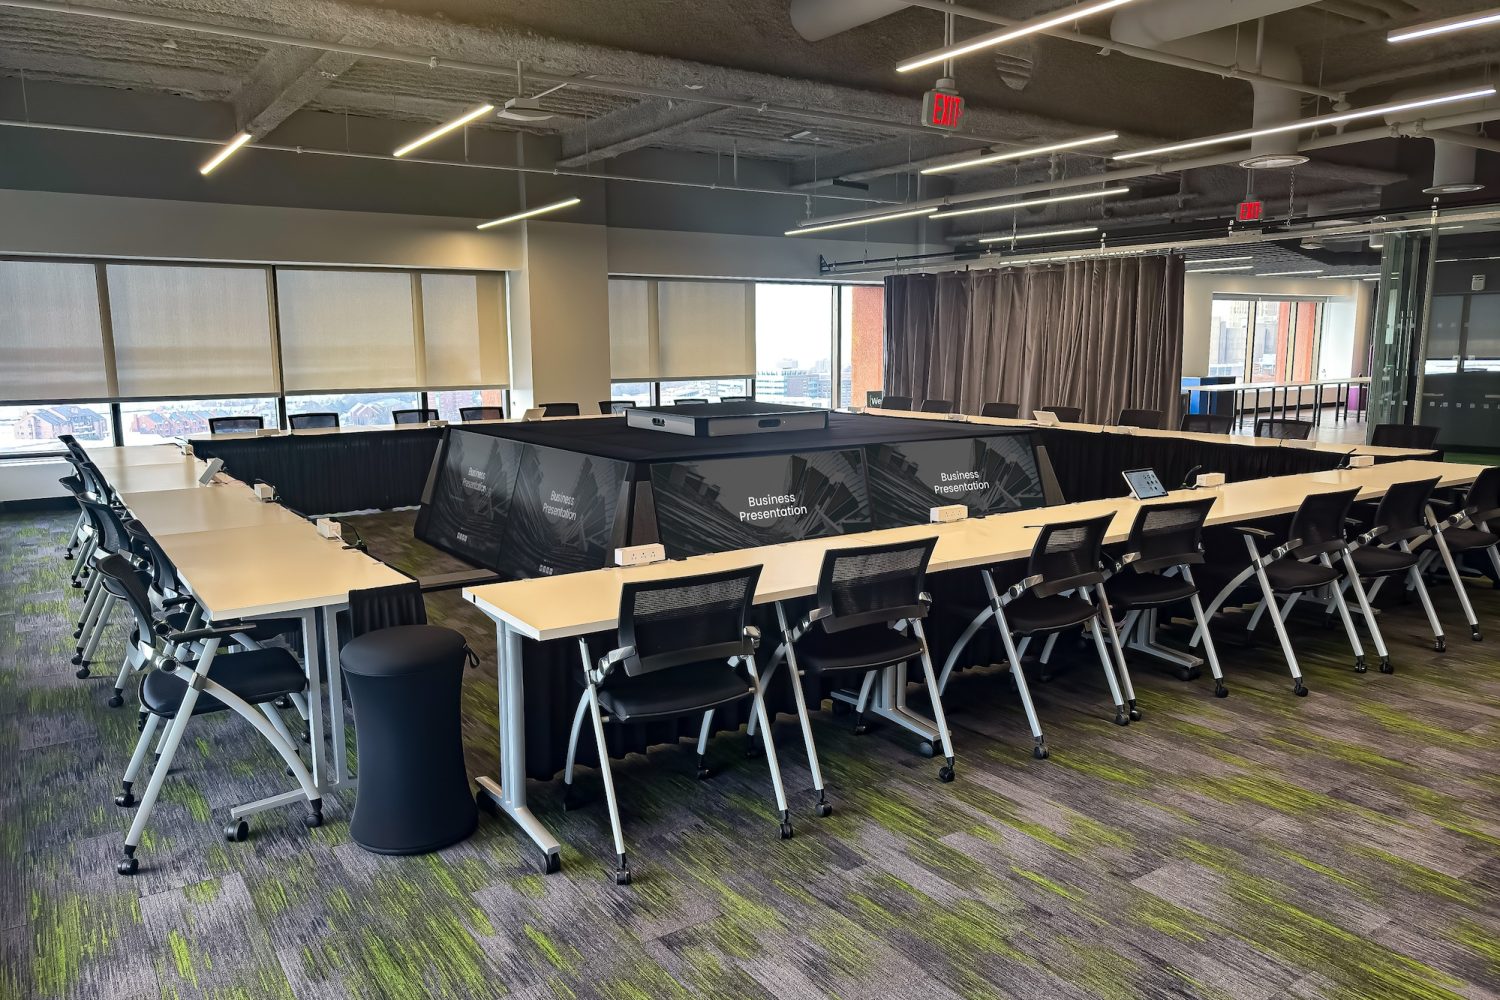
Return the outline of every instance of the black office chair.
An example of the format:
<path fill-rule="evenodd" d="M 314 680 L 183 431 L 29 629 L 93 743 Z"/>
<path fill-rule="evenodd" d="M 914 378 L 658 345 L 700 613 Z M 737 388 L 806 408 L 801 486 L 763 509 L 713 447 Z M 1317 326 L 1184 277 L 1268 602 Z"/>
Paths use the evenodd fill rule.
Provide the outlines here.
<path fill-rule="evenodd" d="M 140 869 L 137 854 L 163 783 L 169 773 L 191 717 L 233 711 L 252 725 L 280 756 L 297 781 L 311 811 L 304 821 L 311 828 L 323 823 L 321 796 L 274 707 L 276 701 L 306 691 L 307 678 L 293 654 L 281 648 L 244 649 L 219 658 L 219 645 L 247 627 L 241 622 L 225 622 L 186 631 L 173 631 L 155 618 L 149 596 L 133 565 L 121 556 L 106 556 L 99 565 L 105 588 L 133 612 L 142 653 L 149 665 L 140 683 L 140 703 L 146 714 L 134 752 L 122 778 L 122 793 L 116 800 L 122 807 L 136 804 L 132 789 L 164 719 L 170 727 L 124 842 L 123 857 L 115 868 L 120 875 L 133 875 Z M 248 824 L 242 819 L 224 828 L 227 840 L 242 841 L 248 834 Z"/>
<path fill-rule="evenodd" d="M 720 397 L 720 402 L 734 402 L 751 401 L 754 397 L 747 395 L 728 395 Z"/>
<path fill-rule="evenodd" d="M 948 400 L 932 399 L 926 399 L 921 404 L 920 411 L 925 413 L 948 414 L 952 412 L 954 407 L 952 402 Z"/>
<path fill-rule="evenodd" d="M 461 407 L 459 411 L 461 421 L 465 422 L 487 420 L 499 420 L 504 419 L 504 407 L 491 405 L 480 405 L 482 406 Z"/>
<path fill-rule="evenodd" d="M 627 409 L 632 409 L 637 407 L 637 403 L 632 400 L 603 400 L 598 403 L 600 413 L 606 415 L 614 413 L 619 413 Z"/>
<path fill-rule="evenodd" d="M 1394 484 L 1380 500 L 1370 520 L 1369 527 L 1349 545 L 1353 565 L 1361 578 L 1374 580 L 1367 594 L 1373 601 L 1387 580 L 1404 575 L 1410 589 L 1417 593 L 1432 629 L 1435 651 L 1442 652 L 1446 647 L 1445 637 L 1419 566 L 1420 556 L 1412 550 L 1411 543 L 1428 535 L 1431 530 L 1426 519 L 1426 511 L 1439 478 Z"/>
<path fill-rule="evenodd" d="M 252 432 L 263 429 L 265 422 L 263 417 L 259 415 L 239 415 L 241 416 L 211 417 L 208 422 L 211 434 Z"/>
<path fill-rule="evenodd" d="M 707 398 L 697 397 L 681 397 L 674 400 L 672 405 L 693 405 L 706 404 L 709 402 Z"/>
<path fill-rule="evenodd" d="M 623 584 L 615 649 L 595 660 L 583 636 L 579 641 L 586 690 L 575 713 L 564 774 L 567 796 L 564 804 L 570 804 L 577 745 L 584 715 L 591 714 L 599 765 L 618 860 L 615 881 L 623 885 L 631 881 L 609 760 L 604 722 L 632 723 L 675 720 L 702 714 L 698 746 L 698 777 L 708 777 L 704 756 L 715 710 L 751 698 L 757 721 L 770 731 L 756 660 L 759 632 L 747 622 L 761 569 L 760 565 L 727 572 Z M 774 745 L 767 739 L 766 749 L 783 840 L 794 835 Z"/>
<path fill-rule="evenodd" d="M 1200 573 L 1214 583 L 1205 592 L 1216 593 L 1207 610 L 1210 617 L 1239 591 L 1247 598 L 1242 603 L 1258 605 L 1246 621 L 1246 631 L 1253 631 L 1263 615 L 1270 617 L 1294 683 L 1293 692 L 1302 697 L 1307 691 L 1284 621 L 1297 601 L 1305 596 L 1320 591 L 1332 599 L 1343 622 L 1355 657 L 1354 671 L 1362 673 L 1367 669 L 1362 645 L 1343 596 L 1342 581 L 1346 573 L 1381 658 L 1381 670 L 1390 672 L 1389 658 L 1366 593 L 1348 557 L 1345 520 L 1358 488 L 1344 491 L 1308 495 L 1294 515 L 1284 540 L 1262 555 L 1258 543 L 1277 541 L 1269 530 L 1249 525 L 1236 525 L 1233 530 L 1241 536 L 1249 556 L 1249 565 L 1239 569 L 1226 552 L 1223 558 L 1211 559 Z M 1253 579 L 1258 588 L 1258 597 L 1247 593 Z M 1335 556 L 1342 560 L 1344 574 L 1331 561 Z M 1193 635 L 1194 646 L 1204 633 L 1200 630 Z M 1278 604 L 1278 594 L 1287 600 Z"/>
<path fill-rule="evenodd" d="M 1314 425 L 1311 421 L 1288 418 L 1258 418 L 1255 422 L 1254 437 L 1287 440 L 1310 440 Z"/>
<path fill-rule="evenodd" d="M 1417 449 L 1435 449 L 1440 430 L 1438 426 L 1383 423 L 1374 426 L 1369 444 L 1376 446 L 1395 447 Z"/>
<path fill-rule="evenodd" d="M 815 607 L 793 628 L 784 603 L 777 604 L 777 617 L 784 637 L 765 676 L 768 683 L 784 655 L 792 676 L 792 688 L 816 794 L 818 816 L 831 814 L 801 681 L 809 673 L 822 676 L 857 674 L 862 678 L 855 709 L 855 733 L 866 732 L 862 716 L 868 710 L 873 686 L 884 671 L 895 671 L 891 684 L 904 702 L 907 663 L 920 659 L 934 717 L 930 725 L 902 707 L 886 707 L 882 714 L 922 737 L 929 746 L 941 748 L 945 762 L 938 772 L 941 782 L 953 781 L 955 758 L 935 673 L 922 624 L 932 603 L 924 589 L 926 569 L 937 540 L 929 538 L 917 541 L 826 551 L 820 571 Z"/>
<path fill-rule="evenodd" d="M 580 415 L 579 405 L 575 402 L 552 402 L 539 404 L 543 412 L 543 417 L 571 417 Z"/>
<path fill-rule="evenodd" d="M 1231 433 L 1233 428 L 1234 418 L 1229 415 L 1184 413 L 1181 419 L 1180 426 L 1180 431 L 1221 435 L 1227 435 Z"/>
<path fill-rule="evenodd" d="M 1137 409 L 1127 408 L 1121 410 L 1117 422 L 1117 426 L 1126 426 L 1147 429 L 1160 429 L 1164 419 L 1163 411 L 1152 409 Z"/>
<path fill-rule="evenodd" d="M 89 522 L 93 543 L 86 556 L 91 571 L 85 591 L 85 601 L 81 617 L 73 634 L 77 643 L 70 663 L 78 668 L 75 676 L 83 680 L 90 676 L 91 666 L 117 600 L 104 587 L 98 569 L 100 562 L 115 554 L 136 568 L 144 564 L 133 549 L 130 536 L 123 525 L 122 511 L 90 494 L 77 496 L 76 500 Z"/>
<path fill-rule="evenodd" d="M 981 411 L 981 416 L 985 417 L 1009 419 L 1019 419 L 1020 404 L 1004 402 L 990 402 L 984 404 Z"/>
<path fill-rule="evenodd" d="M 911 410 L 913 401 L 911 396 L 899 395 L 885 395 L 879 408 L 890 410 Z"/>
<path fill-rule="evenodd" d="M 1063 423 L 1077 423 L 1081 421 L 1082 411 L 1081 407 L 1057 406 L 1043 406 L 1032 408 L 1036 410 L 1045 410 L 1051 412 Z"/>
<path fill-rule="evenodd" d="M 1101 561 L 1102 544 L 1114 514 L 1106 514 L 1095 518 L 1043 526 L 1032 549 L 1023 579 L 1003 591 L 995 579 L 1004 567 L 983 567 L 980 572 L 989 604 L 973 614 L 945 664 L 940 687 L 945 687 L 960 651 L 980 628 L 993 618 L 1002 641 L 1008 663 L 1034 739 L 1033 757 L 1044 760 L 1049 754 L 1021 663 L 1031 641 L 1090 623 L 1097 656 L 1116 710 L 1114 722 L 1122 727 L 1141 717 L 1121 656 L 1115 656 L 1106 648 L 1105 631 L 1118 650 Z M 975 609 L 960 609 L 962 615 Z"/>
<path fill-rule="evenodd" d="M 1106 583 L 1105 590 L 1113 611 L 1126 613 L 1119 632 L 1126 637 L 1139 628 L 1147 639 L 1154 635 L 1159 610 L 1188 601 L 1205 646 L 1205 656 L 1215 683 L 1215 697 L 1226 697 L 1228 693 L 1191 567 L 1205 563 L 1202 542 L 1203 526 L 1216 500 L 1211 497 L 1143 506 L 1138 511 L 1125 546 Z"/>
<path fill-rule="evenodd" d="M 393 410 L 391 415 L 393 424 L 400 425 L 409 425 L 420 424 L 439 419 L 438 410 L 430 408 L 416 408 L 414 409 L 401 409 Z"/>
<path fill-rule="evenodd" d="M 338 412 L 325 412 L 323 413 L 288 414 L 288 423 L 291 430 L 314 429 L 336 429 L 341 425 Z"/>
<path fill-rule="evenodd" d="M 1494 571 L 1495 586 L 1500 586 L 1500 536 L 1496 530 L 1500 525 L 1500 466 L 1490 466 L 1483 469 L 1458 502 L 1448 516 L 1439 521 L 1430 503 L 1425 511 L 1432 536 L 1423 543 L 1422 572 L 1426 571 L 1434 558 L 1441 558 L 1459 599 L 1474 641 L 1482 641 L 1482 633 L 1454 557 L 1472 552 L 1487 551 Z"/>

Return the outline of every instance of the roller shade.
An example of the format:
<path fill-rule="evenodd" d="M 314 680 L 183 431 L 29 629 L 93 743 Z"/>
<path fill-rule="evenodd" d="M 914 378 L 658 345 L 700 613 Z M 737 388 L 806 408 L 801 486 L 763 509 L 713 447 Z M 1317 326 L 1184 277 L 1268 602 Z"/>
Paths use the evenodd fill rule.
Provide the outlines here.
<path fill-rule="evenodd" d="M 74 400 L 109 397 L 112 391 L 104 329 L 101 318 L 95 265 L 88 263 L 0 260 L 0 401 L 13 402 Z"/>
<path fill-rule="evenodd" d="M 407 272 L 298 270 L 281 268 L 276 274 L 284 385 L 286 392 L 410 388 L 419 385 L 411 275 Z"/>
<path fill-rule="evenodd" d="M 117 398 L 208 397 L 274 394 L 277 390 L 267 268 L 249 267 L 113 264 L 105 265 L 117 379 Z"/>
<path fill-rule="evenodd" d="M 646 380 L 752 376 L 755 370 L 755 300 L 753 283 L 632 279 L 610 279 L 611 378 L 618 380 Z"/>
<path fill-rule="evenodd" d="M 503 274 L 422 273 L 420 277 L 423 353 L 425 361 L 424 386 L 431 388 L 487 387 L 507 384 L 509 380 L 505 282 Z"/>

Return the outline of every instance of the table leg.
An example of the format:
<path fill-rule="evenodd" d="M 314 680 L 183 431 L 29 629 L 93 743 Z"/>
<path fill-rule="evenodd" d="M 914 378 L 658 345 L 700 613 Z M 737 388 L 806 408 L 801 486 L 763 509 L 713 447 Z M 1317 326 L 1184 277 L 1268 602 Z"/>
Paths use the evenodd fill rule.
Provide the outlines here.
<path fill-rule="evenodd" d="M 336 608 L 320 608 L 325 651 L 328 661 L 328 692 L 330 711 L 330 737 L 332 744 L 332 787 L 347 787 L 353 783 L 348 771 L 347 750 L 347 737 Z"/>
<path fill-rule="evenodd" d="M 1125 648 L 1166 662 L 1177 668 L 1179 678 L 1185 681 L 1195 679 L 1200 676 L 1203 660 L 1197 656 L 1162 645 L 1155 638 L 1158 622 L 1157 612 L 1153 609 L 1140 615 L 1125 642 Z"/>
<path fill-rule="evenodd" d="M 306 693 L 309 719 L 309 738 L 311 753 L 311 773 L 314 785 L 323 793 L 333 786 L 325 784 L 328 774 L 326 754 L 322 696 L 320 637 L 317 621 L 317 612 L 313 609 L 305 609 L 298 614 L 301 619 L 304 651 L 304 666 L 307 674 L 308 686 Z"/>
<path fill-rule="evenodd" d="M 528 808 L 526 795 L 524 695 L 522 665 L 522 636 L 501 622 L 497 626 L 499 751 L 499 781 L 486 777 L 478 778 L 482 796 L 511 818 L 543 852 L 543 869 L 547 874 L 560 870 L 560 842 Z"/>

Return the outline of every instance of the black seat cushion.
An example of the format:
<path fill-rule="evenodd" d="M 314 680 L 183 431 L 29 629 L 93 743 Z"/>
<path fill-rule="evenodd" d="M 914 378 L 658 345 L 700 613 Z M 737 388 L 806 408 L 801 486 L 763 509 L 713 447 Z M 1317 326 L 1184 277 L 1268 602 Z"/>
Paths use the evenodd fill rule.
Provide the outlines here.
<path fill-rule="evenodd" d="M 340 656 L 341 667 L 345 673 L 354 676 L 393 677 L 461 669 L 467 648 L 464 636 L 454 630 L 436 625 L 418 624 L 375 629 L 352 640 L 343 647 Z"/>
<path fill-rule="evenodd" d="M 1004 611 L 1012 632 L 1022 635 L 1048 634 L 1081 624 L 1095 617 L 1097 607 L 1080 597 L 1061 595 L 1038 597 L 1028 594 L 1015 600 L 1005 607 Z"/>
<path fill-rule="evenodd" d="M 1500 537 L 1487 531 L 1475 528 L 1452 527 L 1443 530 L 1442 535 L 1450 551 L 1456 553 L 1483 549 L 1500 542 Z"/>
<path fill-rule="evenodd" d="M 752 690 L 747 680 L 733 667 L 722 661 L 708 661 L 669 668 L 630 678 L 619 670 L 607 680 L 599 695 L 600 704 L 611 717 L 622 722 L 663 719 L 695 714 L 751 696 Z"/>
<path fill-rule="evenodd" d="M 290 653 L 282 649 L 244 650 L 216 656 L 210 668 L 209 677 L 251 704 L 260 704 L 306 688 L 306 678 L 300 665 Z M 191 670 L 185 664 L 172 672 L 156 669 L 146 674 L 141 683 L 140 702 L 146 710 L 164 718 L 174 717 L 186 690 Z M 226 710 L 216 698 L 201 696 L 193 709 L 195 715 Z"/>
<path fill-rule="evenodd" d="M 1111 578 L 1106 585 L 1106 591 L 1111 607 L 1118 610 L 1152 608 L 1157 608 L 1185 600 L 1198 591 L 1196 587 L 1179 576 L 1169 577 L 1154 573 L 1138 573 L 1126 571 Z"/>
<path fill-rule="evenodd" d="M 1323 565 L 1319 562 L 1306 563 L 1290 558 L 1283 558 L 1266 566 L 1265 571 L 1273 589 L 1279 593 L 1299 593 L 1315 590 L 1339 579 L 1340 574 L 1336 569 Z"/>
<path fill-rule="evenodd" d="M 1359 575 L 1363 577 L 1378 577 L 1403 573 L 1416 564 L 1418 558 L 1415 554 L 1407 553 L 1395 548 L 1363 547 L 1353 552 L 1353 561 Z"/>
<path fill-rule="evenodd" d="M 832 633 L 815 626 L 797 643 L 796 654 L 799 667 L 810 672 L 822 673 L 849 670 L 869 670 L 901 663 L 920 656 L 922 645 L 913 635 L 896 631 L 883 624 L 875 624 Z"/>

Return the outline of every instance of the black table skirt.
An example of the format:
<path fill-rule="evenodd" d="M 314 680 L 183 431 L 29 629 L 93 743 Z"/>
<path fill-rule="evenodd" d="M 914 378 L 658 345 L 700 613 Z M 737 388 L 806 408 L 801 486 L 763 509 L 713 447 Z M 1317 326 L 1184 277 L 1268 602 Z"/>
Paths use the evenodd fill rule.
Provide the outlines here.
<path fill-rule="evenodd" d="M 425 427 L 396 430 L 354 431 L 339 433 L 192 440 L 197 456 L 223 458 L 227 473 L 244 482 L 262 481 L 275 486 L 283 504 L 305 515 L 326 514 L 417 506 L 420 501 L 443 430 Z"/>

